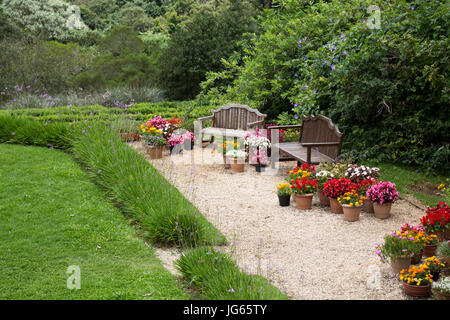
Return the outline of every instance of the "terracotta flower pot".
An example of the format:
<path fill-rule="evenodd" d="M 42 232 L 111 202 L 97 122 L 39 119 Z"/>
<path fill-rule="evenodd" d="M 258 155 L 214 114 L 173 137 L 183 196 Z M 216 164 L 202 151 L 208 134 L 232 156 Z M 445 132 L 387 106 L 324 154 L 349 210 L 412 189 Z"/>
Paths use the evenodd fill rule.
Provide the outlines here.
<path fill-rule="evenodd" d="M 138 141 L 140 140 L 140 136 L 139 133 L 135 132 L 120 132 L 119 135 L 123 141 L 127 142 Z"/>
<path fill-rule="evenodd" d="M 419 264 L 421 261 L 423 254 L 423 249 L 417 254 L 412 256 L 411 259 L 411 264 Z"/>
<path fill-rule="evenodd" d="M 446 262 L 447 266 L 450 266 L 450 256 L 443 256 L 443 260 Z"/>
<path fill-rule="evenodd" d="M 164 147 L 160 147 L 148 146 L 146 148 L 146 152 L 150 157 L 152 159 L 161 159 L 163 153 Z"/>
<path fill-rule="evenodd" d="M 330 204 L 330 209 L 332 213 L 339 214 L 343 214 L 343 208 L 339 203 L 337 200 L 338 199 L 329 198 Z"/>
<path fill-rule="evenodd" d="M 448 230 L 444 231 L 444 236 L 445 240 L 450 240 L 450 229 L 446 229 Z"/>
<path fill-rule="evenodd" d="M 434 289 L 433 290 L 433 291 L 436 295 L 438 297 L 441 299 L 448 300 L 450 300 L 450 293 L 441 292 L 441 291 Z"/>
<path fill-rule="evenodd" d="M 241 163 L 236 159 L 229 159 L 231 164 L 231 170 L 234 172 L 240 173 L 245 171 L 245 163 Z"/>
<path fill-rule="evenodd" d="M 312 203 L 313 195 L 315 195 L 311 193 L 309 194 L 294 194 L 294 199 L 299 210 L 308 210 L 312 208 Z"/>
<path fill-rule="evenodd" d="M 330 201 L 328 197 L 323 193 L 323 190 L 318 190 L 317 194 L 320 202 L 320 206 L 324 207 L 329 206 L 330 206 Z"/>
<path fill-rule="evenodd" d="M 435 255 L 437 248 L 437 244 L 435 245 L 425 245 L 423 251 L 423 255 L 424 257 L 428 257 L 435 256 Z"/>
<path fill-rule="evenodd" d="M 399 274 L 401 270 L 406 269 L 408 269 L 411 264 L 411 258 L 410 256 L 408 257 L 400 257 L 395 260 L 390 259 L 392 260 L 390 262 L 392 270 L 394 273 L 395 274 Z"/>
<path fill-rule="evenodd" d="M 441 231 L 436 231 L 432 233 L 430 233 L 436 235 L 439 241 L 440 242 L 445 241 L 445 232 Z"/>
<path fill-rule="evenodd" d="M 431 293 L 431 284 L 418 286 L 417 285 L 409 284 L 405 282 L 403 282 L 403 286 L 406 294 L 411 296 L 418 297 L 425 297 L 430 295 Z"/>
<path fill-rule="evenodd" d="M 363 201 L 363 211 L 365 211 L 367 213 L 374 213 L 374 209 L 373 202 L 371 200 L 367 199 Z"/>
<path fill-rule="evenodd" d="M 374 214 L 376 218 L 381 219 L 386 219 L 390 217 L 390 212 L 392 207 L 392 203 L 382 203 L 384 204 L 373 203 L 374 210 Z"/>
<path fill-rule="evenodd" d="M 279 201 L 279 205 L 283 207 L 291 206 L 290 205 L 290 200 L 291 196 L 289 195 L 281 195 L 283 196 L 278 195 Z"/>
<path fill-rule="evenodd" d="M 362 206 L 352 206 L 344 204 L 342 206 L 343 210 L 344 218 L 346 221 L 351 222 L 358 221 L 360 218 L 360 213 L 362 209 Z"/>

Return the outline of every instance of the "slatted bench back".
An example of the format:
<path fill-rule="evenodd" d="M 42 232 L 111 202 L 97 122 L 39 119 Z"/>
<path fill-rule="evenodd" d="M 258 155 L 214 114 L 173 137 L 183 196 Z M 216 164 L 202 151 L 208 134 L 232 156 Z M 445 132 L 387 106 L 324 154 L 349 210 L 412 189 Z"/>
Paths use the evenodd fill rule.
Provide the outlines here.
<path fill-rule="evenodd" d="M 322 115 L 315 116 L 302 116 L 302 128 L 299 140 L 300 143 L 332 142 L 340 142 L 340 145 L 336 146 L 326 146 L 318 147 L 317 150 L 321 153 L 326 155 L 335 160 L 340 154 L 342 145 L 343 135 L 330 119 Z"/>
<path fill-rule="evenodd" d="M 250 108 L 249 106 L 240 104 L 229 104 L 224 106 L 223 106 L 216 110 L 211 110 L 214 117 L 213 120 L 213 127 L 229 129 L 242 130 L 248 130 L 247 126 L 249 122 L 250 123 L 255 122 L 260 120 L 264 120 L 265 115 L 259 112 L 258 110 Z"/>

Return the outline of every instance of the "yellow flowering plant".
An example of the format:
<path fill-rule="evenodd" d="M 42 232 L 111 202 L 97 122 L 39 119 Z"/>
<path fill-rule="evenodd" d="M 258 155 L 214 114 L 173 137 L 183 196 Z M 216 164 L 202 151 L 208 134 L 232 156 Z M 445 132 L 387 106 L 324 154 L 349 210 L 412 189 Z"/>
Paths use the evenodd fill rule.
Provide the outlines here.
<path fill-rule="evenodd" d="M 139 125 L 142 133 L 143 138 L 147 145 L 149 145 L 157 147 L 161 147 L 166 145 L 167 144 L 167 140 L 163 137 L 163 132 L 162 130 L 155 127 L 147 122 L 147 123 Z"/>
<path fill-rule="evenodd" d="M 400 280 L 408 284 L 412 285 L 421 286 L 430 285 L 433 281 L 431 273 L 428 264 L 424 263 L 419 266 L 412 265 L 409 269 L 404 269 L 400 271 L 400 277 L 399 275 Z"/>
<path fill-rule="evenodd" d="M 348 205 L 352 207 L 356 207 L 361 206 L 366 198 L 365 196 L 358 194 L 356 190 L 351 190 L 353 191 L 347 192 L 342 196 L 337 198 L 337 201 L 342 205 Z"/>
<path fill-rule="evenodd" d="M 431 257 L 426 258 L 424 262 L 428 267 L 431 273 L 436 273 L 441 271 L 445 266 L 446 265 L 435 256 L 431 256 Z"/>
<path fill-rule="evenodd" d="M 278 183 L 277 188 L 277 195 L 280 196 L 286 196 L 291 194 L 291 185 L 288 183 Z"/>

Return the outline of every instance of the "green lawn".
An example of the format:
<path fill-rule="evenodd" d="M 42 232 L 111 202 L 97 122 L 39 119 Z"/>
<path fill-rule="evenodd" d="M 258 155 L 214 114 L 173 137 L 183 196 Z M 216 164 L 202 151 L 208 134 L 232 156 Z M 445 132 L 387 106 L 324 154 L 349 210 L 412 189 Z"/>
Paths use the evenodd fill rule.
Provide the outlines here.
<path fill-rule="evenodd" d="M 152 249 L 148 247 L 137 237 L 134 230 L 120 212 L 89 179 L 88 175 L 74 162 L 70 156 L 60 151 L 37 147 L 0 144 L 0 299 L 186 299 L 190 298 L 155 256 Z M 67 268 L 72 265 L 80 266 L 81 275 L 81 290 L 71 290 L 67 289 Z"/>

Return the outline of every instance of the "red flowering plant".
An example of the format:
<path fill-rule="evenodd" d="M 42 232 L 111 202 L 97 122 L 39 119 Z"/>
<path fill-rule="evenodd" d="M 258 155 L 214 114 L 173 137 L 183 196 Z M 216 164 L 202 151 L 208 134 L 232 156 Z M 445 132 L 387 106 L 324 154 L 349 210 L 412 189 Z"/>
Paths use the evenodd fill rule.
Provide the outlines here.
<path fill-rule="evenodd" d="M 299 168 L 298 166 L 293 169 L 286 172 L 288 175 L 288 181 L 292 183 L 292 180 L 313 176 L 315 175 L 315 166 L 312 166 L 307 163 L 303 163 Z"/>
<path fill-rule="evenodd" d="M 373 185 L 378 183 L 376 179 L 371 177 L 369 177 L 369 178 L 356 181 L 358 192 L 360 194 L 366 195 L 369 188 Z"/>
<path fill-rule="evenodd" d="M 357 190 L 358 185 L 355 183 L 351 182 L 351 180 L 346 178 L 342 178 L 338 179 L 331 179 L 325 182 L 323 189 L 322 189 L 324 194 L 328 197 L 334 199 L 336 199 L 341 196 L 348 192 L 352 191 Z"/>
<path fill-rule="evenodd" d="M 291 189 L 293 194 L 308 194 L 315 193 L 317 190 L 318 183 L 317 179 L 312 179 L 311 180 L 309 176 L 308 177 L 298 178 L 292 181 L 291 185 Z"/>
<path fill-rule="evenodd" d="M 426 211 L 426 215 L 420 219 L 421 223 L 426 229 L 427 233 L 439 232 L 439 231 L 443 232 L 450 229 L 450 210 L 446 202 L 438 202 L 437 207 L 430 208 Z"/>

